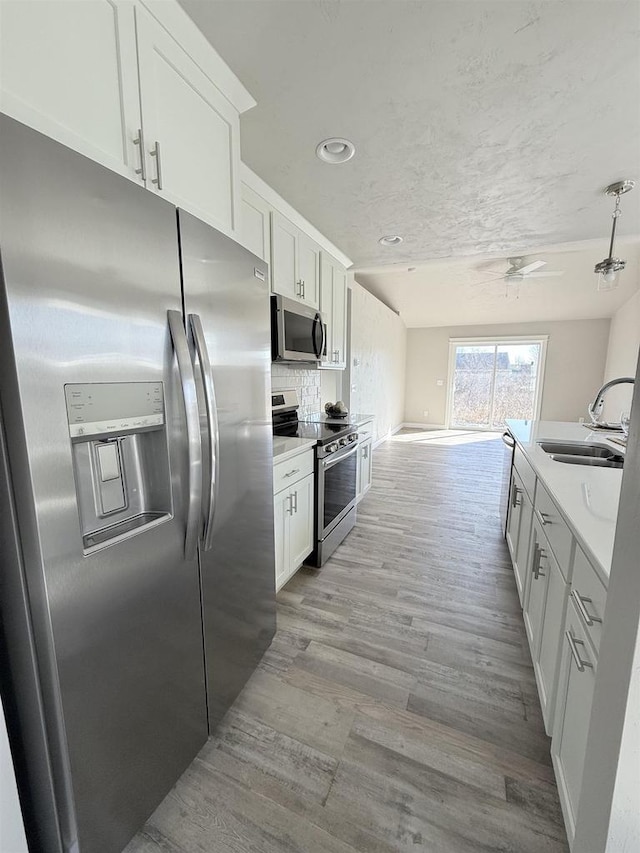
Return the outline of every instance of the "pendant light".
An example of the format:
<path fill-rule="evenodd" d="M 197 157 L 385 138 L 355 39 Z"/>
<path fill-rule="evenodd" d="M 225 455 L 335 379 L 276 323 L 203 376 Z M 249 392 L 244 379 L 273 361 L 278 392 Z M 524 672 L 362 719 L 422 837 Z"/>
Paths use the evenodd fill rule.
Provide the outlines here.
<path fill-rule="evenodd" d="M 616 198 L 615 207 L 612 216 L 612 228 L 609 251 L 609 256 L 595 265 L 594 272 L 598 274 L 598 290 L 602 291 L 615 289 L 619 282 L 619 272 L 625 268 L 627 261 L 614 257 L 613 253 L 617 219 L 621 215 L 620 204 L 620 196 L 633 189 L 635 185 L 634 180 L 623 180 L 608 186 L 605 190 L 605 194 Z"/>

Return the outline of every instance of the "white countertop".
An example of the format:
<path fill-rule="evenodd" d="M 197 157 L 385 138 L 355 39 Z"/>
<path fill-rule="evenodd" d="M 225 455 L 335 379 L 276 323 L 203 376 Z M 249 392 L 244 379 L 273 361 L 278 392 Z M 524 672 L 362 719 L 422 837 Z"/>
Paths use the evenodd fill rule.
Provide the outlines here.
<path fill-rule="evenodd" d="M 375 415 L 371 414 L 353 413 L 348 413 L 346 417 L 340 418 L 332 417 L 323 412 L 320 412 L 312 416 L 312 417 L 320 422 L 334 424 L 353 424 L 357 426 L 361 426 L 366 423 L 375 420 Z M 301 420 L 309 419 L 303 417 Z"/>
<path fill-rule="evenodd" d="M 507 425 L 511 433 L 561 511 L 583 550 L 607 584 L 610 571 L 623 469 L 603 468 L 568 464 L 555 461 L 536 442 L 546 439 L 564 440 L 604 444 L 620 454 L 625 450 L 617 444 L 607 441 L 607 432 L 593 431 L 581 424 L 564 422 L 508 420 Z"/>
<path fill-rule="evenodd" d="M 273 457 L 274 463 L 287 460 L 295 456 L 306 449 L 314 447 L 316 443 L 315 439 L 273 436 Z"/>

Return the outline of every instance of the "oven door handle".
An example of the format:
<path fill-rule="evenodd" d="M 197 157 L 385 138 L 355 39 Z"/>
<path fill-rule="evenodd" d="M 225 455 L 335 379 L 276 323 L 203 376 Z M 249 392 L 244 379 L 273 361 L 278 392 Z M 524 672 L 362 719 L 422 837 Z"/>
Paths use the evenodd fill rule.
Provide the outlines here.
<path fill-rule="evenodd" d="M 322 460 L 322 467 L 324 471 L 328 470 L 334 466 L 357 452 L 358 444 L 356 442 L 344 452 L 342 452 L 338 455 L 333 455 Z"/>

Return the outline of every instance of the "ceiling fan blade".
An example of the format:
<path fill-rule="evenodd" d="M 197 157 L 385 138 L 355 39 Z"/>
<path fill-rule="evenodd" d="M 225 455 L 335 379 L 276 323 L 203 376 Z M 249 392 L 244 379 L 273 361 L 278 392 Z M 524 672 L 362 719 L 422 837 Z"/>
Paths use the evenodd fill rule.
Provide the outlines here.
<path fill-rule="evenodd" d="M 519 274 L 527 275 L 537 270 L 546 265 L 545 261 L 540 260 L 538 261 L 534 261 L 521 267 L 516 270 Z"/>

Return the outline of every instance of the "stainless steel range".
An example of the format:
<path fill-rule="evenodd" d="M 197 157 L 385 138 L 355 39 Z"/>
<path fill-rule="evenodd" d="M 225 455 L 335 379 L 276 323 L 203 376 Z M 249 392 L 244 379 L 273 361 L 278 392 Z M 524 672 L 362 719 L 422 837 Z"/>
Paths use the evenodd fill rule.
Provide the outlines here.
<path fill-rule="evenodd" d="M 315 454 L 315 548 L 305 564 L 321 567 L 354 526 L 356 521 L 357 457 L 357 427 L 349 423 L 325 423 L 312 420 L 307 421 L 298 419 L 298 401 L 295 389 L 272 394 L 273 431 L 275 435 L 314 439 L 316 443 Z"/>

